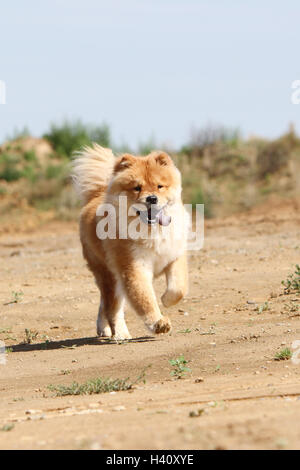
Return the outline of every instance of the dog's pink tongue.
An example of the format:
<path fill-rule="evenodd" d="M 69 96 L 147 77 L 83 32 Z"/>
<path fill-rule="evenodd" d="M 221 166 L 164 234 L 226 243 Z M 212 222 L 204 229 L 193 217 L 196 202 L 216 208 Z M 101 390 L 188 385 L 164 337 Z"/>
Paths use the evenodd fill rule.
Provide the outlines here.
<path fill-rule="evenodd" d="M 163 226 L 168 226 L 171 222 L 171 216 L 167 215 L 164 214 L 162 210 L 159 215 L 159 224 Z"/>

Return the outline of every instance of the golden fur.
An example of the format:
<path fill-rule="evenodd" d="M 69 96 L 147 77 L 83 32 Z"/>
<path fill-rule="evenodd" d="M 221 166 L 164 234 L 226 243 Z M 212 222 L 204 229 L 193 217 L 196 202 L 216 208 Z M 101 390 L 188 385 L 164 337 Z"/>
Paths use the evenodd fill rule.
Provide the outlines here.
<path fill-rule="evenodd" d="M 170 320 L 161 314 L 153 287 L 153 278 L 164 273 L 167 281 L 167 288 L 162 297 L 163 305 L 168 307 L 178 302 L 187 292 L 186 238 L 189 221 L 181 200 L 181 176 L 170 157 L 164 152 L 153 152 L 145 157 L 138 157 L 128 154 L 115 158 L 111 151 L 95 144 L 90 148 L 86 148 L 75 157 L 73 165 L 73 173 L 75 184 L 83 200 L 83 206 L 80 219 L 80 235 L 84 256 L 90 269 L 93 273 L 101 294 L 101 299 L 97 322 L 97 332 L 99 336 L 112 336 L 118 339 L 130 338 L 124 317 L 124 304 L 126 299 L 153 333 L 167 333 L 171 328 Z M 111 203 L 119 213 L 119 195 L 127 197 L 129 207 L 133 204 L 145 204 L 147 196 L 154 195 L 158 198 L 158 207 L 165 207 L 164 212 L 171 217 L 171 225 L 183 228 L 181 238 L 163 237 L 168 228 L 157 224 L 154 228 L 156 239 L 124 239 L 116 238 L 99 239 L 96 232 L 97 224 L 101 218 L 96 214 L 97 208 L 102 207 L 104 203 Z M 139 219 L 135 212 L 128 220 Z M 117 224 L 117 233 L 119 236 L 119 228 Z"/>

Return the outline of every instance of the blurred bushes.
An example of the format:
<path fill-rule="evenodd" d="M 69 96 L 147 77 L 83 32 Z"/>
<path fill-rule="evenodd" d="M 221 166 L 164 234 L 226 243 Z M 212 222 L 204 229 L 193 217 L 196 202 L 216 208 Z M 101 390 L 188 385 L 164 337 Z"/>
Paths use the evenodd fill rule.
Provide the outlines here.
<path fill-rule="evenodd" d="M 257 173 L 260 178 L 266 178 L 268 174 L 273 174 L 288 167 L 293 157 L 293 151 L 299 154 L 300 148 L 300 139 L 296 135 L 293 127 L 291 127 L 289 132 L 275 141 L 266 143 L 258 152 L 257 157 Z"/>
<path fill-rule="evenodd" d="M 300 190 L 299 174 L 300 168 L 300 141 L 292 127 L 285 135 L 273 141 L 257 138 L 243 139 L 239 130 L 210 125 L 192 132 L 190 141 L 178 151 L 173 152 L 166 148 L 172 155 L 182 174 L 184 203 L 195 204 L 204 204 L 206 217 L 222 215 L 249 208 L 258 203 L 271 194 L 291 195 Z M 40 139 L 28 136 L 26 130 L 15 134 L 16 138 L 5 143 L 0 149 L 0 201 L 10 201 L 5 207 L 21 205 L 22 211 L 26 205 L 41 210 L 52 210 L 60 217 L 69 219 L 77 216 L 79 204 L 69 179 L 69 166 L 72 153 L 84 146 L 96 142 L 103 146 L 112 148 L 116 152 L 125 152 L 137 153 L 124 143 L 120 148 L 113 145 L 109 127 L 105 124 L 94 126 L 85 125 L 80 121 L 73 122 L 65 121 L 60 125 L 52 124 L 48 132 Z M 153 137 L 139 145 L 137 154 L 146 154 L 158 147 Z"/>
<path fill-rule="evenodd" d="M 52 124 L 50 129 L 43 137 L 51 143 L 55 152 L 59 155 L 70 158 L 73 152 L 79 150 L 81 147 L 89 145 L 93 142 L 95 142 L 104 147 L 110 147 L 111 144 L 110 131 L 109 127 L 105 124 L 98 126 L 93 126 L 85 125 L 79 120 L 75 122 L 66 121 L 60 125 Z"/>
<path fill-rule="evenodd" d="M 15 181 L 19 179 L 23 176 L 23 172 L 18 169 L 17 166 L 19 162 L 20 158 L 18 156 L 5 153 L 4 153 L 0 155 L 0 180 L 2 179 L 8 182 L 10 182 Z"/>

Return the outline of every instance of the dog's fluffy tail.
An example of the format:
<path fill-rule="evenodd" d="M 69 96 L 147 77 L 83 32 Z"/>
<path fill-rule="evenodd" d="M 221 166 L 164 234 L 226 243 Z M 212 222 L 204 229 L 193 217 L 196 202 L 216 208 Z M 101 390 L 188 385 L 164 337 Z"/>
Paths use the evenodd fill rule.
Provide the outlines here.
<path fill-rule="evenodd" d="M 76 189 L 84 204 L 88 202 L 92 197 L 100 194 L 105 190 L 112 174 L 115 162 L 115 158 L 111 150 L 94 143 L 91 147 L 84 147 L 82 151 L 77 152 L 74 156 L 72 164 L 72 177 L 75 188 Z"/>

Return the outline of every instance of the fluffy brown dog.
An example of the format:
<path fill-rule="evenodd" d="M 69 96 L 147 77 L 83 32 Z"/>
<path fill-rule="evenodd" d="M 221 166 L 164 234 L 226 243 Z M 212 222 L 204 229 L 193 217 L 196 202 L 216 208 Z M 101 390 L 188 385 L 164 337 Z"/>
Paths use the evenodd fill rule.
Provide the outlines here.
<path fill-rule="evenodd" d="M 181 201 L 181 177 L 171 158 L 162 151 L 153 152 L 144 158 L 126 154 L 116 158 L 111 151 L 95 144 L 77 154 L 73 165 L 75 182 L 83 201 L 83 207 L 80 219 L 80 234 L 84 256 L 101 292 L 101 299 L 97 323 L 97 335 L 123 339 L 130 338 L 124 317 L 124 303 L 126 299 L 153 333 L 167 333 L 172 328 L 169 319 L 161 314 L 153 287 L 153 279 L 164 272 L 167 282 L 167 288 L 162 297 L 163 305 L 168 307 L 177 303 L 187 292 L 186 242 L 189 219 Z M 126 220 L 120 209 L 120 196 L 125 197 L 132 214 L 126 213 Z M 144 238 L 134 236 L 136 232 L 129 231 L 138 224 L 143 230 Z M 111 225 L 113 236 L 103 235 L 104 222 Z M 121 232 L 124 228 L 124 219 L 126 233 Z"/>

